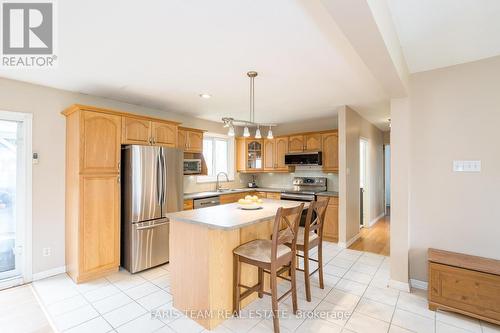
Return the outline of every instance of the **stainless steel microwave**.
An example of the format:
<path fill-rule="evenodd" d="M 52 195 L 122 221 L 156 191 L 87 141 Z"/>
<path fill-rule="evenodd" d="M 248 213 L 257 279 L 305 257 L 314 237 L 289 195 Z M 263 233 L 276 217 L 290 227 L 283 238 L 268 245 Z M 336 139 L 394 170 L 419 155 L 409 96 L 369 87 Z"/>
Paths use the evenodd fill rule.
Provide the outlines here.
<path fill-rule="evenodd" d="M 201 173 L 202 163 L 201 159 L 184 159 L 183 168 L 184 174 L 199 174 Z"/>

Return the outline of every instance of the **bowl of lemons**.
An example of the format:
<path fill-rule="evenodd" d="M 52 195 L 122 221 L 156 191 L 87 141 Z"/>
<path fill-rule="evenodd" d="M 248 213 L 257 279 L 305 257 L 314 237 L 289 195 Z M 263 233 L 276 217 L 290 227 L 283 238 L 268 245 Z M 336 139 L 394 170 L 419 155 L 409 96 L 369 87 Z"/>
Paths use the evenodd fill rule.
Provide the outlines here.
<path fill-rule="evenodd" d="M 255 196 L 248 195 L 238 201 L 238 205 L 240 209 L 247 210 L 254 210 L 263 208 L 262 204 L 264 200 L 257 198 L 259 197 Z"/>

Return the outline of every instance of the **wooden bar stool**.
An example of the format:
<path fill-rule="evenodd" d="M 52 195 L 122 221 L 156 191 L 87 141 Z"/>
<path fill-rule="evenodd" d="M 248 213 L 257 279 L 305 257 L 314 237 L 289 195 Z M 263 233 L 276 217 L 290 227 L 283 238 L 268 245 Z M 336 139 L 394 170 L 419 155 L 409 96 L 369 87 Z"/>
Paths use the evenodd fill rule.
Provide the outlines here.
<path fill-rule="evenodd" d="M 256 291 L 261 299 L 264 294 L 271 296 L 272 302 L 274 332 L 279 333 L 278 302 L 292 292 L 292 299 L 293 313 L 296 314 L 297 310 L 297 302 L 296 279 L 295 269 L 296 263 L 296 243 L 301 214 L 303 210 L 304 204 L 303 203 L 296 207 L 288 208 L 280 207 L 277 211 L 274 221 L 273 227 L 272 240 L 266 239 L 257 239 L 241 245 L 233 250 L 234 258 L 234 287 L 233 294 L 234 298 L 233 303 L 234 313 L 239 314 L 240 301 Z M 240 284 L 240 266 L 242 262 L 248 264 L 258 267 L 258 283 L 252 287 Z M 279 277 L 291 281 L 291 288 L 278 298 L 277 279 Z M 270 274 L 270 281 L 271 293 L 264 291 L 264 272 Z M 289 278 L 280 275 L 286 271 L 291 271 L 291 277 Z M 247 289 L 240 295 L 240 288 Z M 284 227 L 283 231 L 279 232 L 282 225 Z"/>
<path fill-rule="evenodd" d="M 306 297 L 307 301 L 311 302 L 311 297 L 310 276 L 319 271 L 319 276 L 320 288 L 324 290 L 323 273 L 323 255 L 322 251 L 323 229 L 323 224 L 327 206 L 328 200 L 312 201 L 307 212 L 305 226 L 299 228 L 297 235 L 296 250 L 303 252 L 303 256 L 297 252 L 296 256 L 304 259 L 304 268 L 302 269 L 297 265 L 296 270 L 304 272 L 305 285 L 306 289 Z M 310 250 L 315 247 L 318 247 L 318 259 L 310 258 Z M 310 272 L 309 261 L 313 261 L 318 263 L 318 267 L 314 271 Z"/>

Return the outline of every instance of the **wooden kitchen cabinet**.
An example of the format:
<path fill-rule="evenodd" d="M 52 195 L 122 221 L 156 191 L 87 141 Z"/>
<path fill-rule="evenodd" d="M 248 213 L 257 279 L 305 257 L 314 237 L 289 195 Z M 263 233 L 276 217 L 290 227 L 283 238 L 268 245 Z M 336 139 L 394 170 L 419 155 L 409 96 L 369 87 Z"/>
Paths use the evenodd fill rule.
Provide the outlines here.
<path fill-rule="evenodd" d="M 292 135 L 290 136 L 289 137 L 289 147 L 288 151 L 291 153 L 300 152 L 304 151 L 304 136 L 302 135 Z"/>
<path fill-rule="evenodd" d="M 225 204 L 237 202 L 240 199 L 245 198 L 246 195 L 253 195 L 253 193 L 247 192 L 240 192 L 242 193 L 237 193 L 223 194 L 219 196 L 220 204 Z"/>
<path fill-rule="evenodd" d="M 304 151 L 321 151 L 322 149 L 322 137 L 321 133 L 313 133 L 309 134 L 304 135 Z"/>
<path fill-rule="evenodd" d="M 281 193 L 277 192 L 268 192 L 266 198 L 270 199 L 274 199 L 279 200 L 281 199 Z"/>
<path fill-rule="evenodd" d="M 256 172 L 263 171 L 263 150 L 264 140 L 260 139 L 256 139 L 240 137 L 236 139 L 237 154 L 236 159 L 237 159 L 236 163 L 237 171 L 240 172 Z"/>
<path fill-rule="evenodd" d="M 170 147 L 177 147 L 177 125 L 171 123 L 165 122 L 151 122 L 151 129 L 152 133 L 151 136 L 152 144 L 161 146 Z"/>
<path fill-rule="evenodd" d="M 275 171 L 288 171 L 288 167 L 285 163 L 285 155 L 288 153 L 289 139 L 288 137 L 277 137 L 275 140 Z"/>
<path fill-rule="evenodd" d="M 191 153 L 203 153 L 203 131 L 201 130 L 183 127 L 179 127 L 178 134 L 178 147 L 184 150 L 184 152 Z"/>
<path fill-rule="evenodd" d="M 81 148 L 80 165 L 80 173 L 118 173 L 120 166 L 120 152 L 121 120 L 119 116 L 104 114 L 88 111 L 84 111 L 79 114 L 78 124 L 74 125 L 80 127 L 71 130 L 80 130 L 82 135 L 78 143 L 74 143 L 77 149 Z"/>
<path fill-rule="evenodd" d="M 81 260 L 79 264 L 78 277 L 79 282 L 89 279 L 102 272 L 107 272 L 110 270 L 116 270 L 120 264 L 120 188 L 117 175 L 83 175 L 80 180 L 81 209 L 83 213 L 81 218 L 80 227 L 80 235 L 75 237 L 78 241 L 80 250 Z"/>
<path fill-rule="evenodd" d="M 338 172 L 339 168 L 338 161 L 338 132 L 336 131 L 322 134 L 322 147 L 323 155 L 322 153 L 323 164 L 322 169 L 326 172 Z"/>
<path fill-rule="evenodd" d="M 268 171 L 272 171 L 275 169 L 276 165 L 276 143 L 275 139 L 265 139 L 264 142 L 264 170 Z"/>
<path fill-rule="evenodd" d="M 94 108 L 88 108 L 81 106 L 74 106 L 63 113 L 66 117 L 66 207 L 65 211 L 66 267 L 68 275 L 77 283 L 90 280 L 118 270 L 120 263 L 120 167 L 121 116 L 116 114 L 103 112 L 96 112 Z"/>
<path fill-rule="evenodd" d="M 122 137 L 121 144 L 131 144 L 154 145 L 170 147 L 177 147 L 177 123 L 172 122 L 156 121 L 149 120 L 138 117 L 123 116 L 122 119 Z"/>
<path fill-rule="evenodd" d="M 325 214 L 323 230 L 323 238 L 328 241 L 337 242 L 338 240 L 338 197 L 323 197 L 319 200 L 328 200 L 328 203 Z"/>
<path fill-rule="evenodd" d="M 139 118 L 127 117 L 122 117 L 122 144 L 140 144 L 147 145 L 151 144 L 151 121 Z"/>

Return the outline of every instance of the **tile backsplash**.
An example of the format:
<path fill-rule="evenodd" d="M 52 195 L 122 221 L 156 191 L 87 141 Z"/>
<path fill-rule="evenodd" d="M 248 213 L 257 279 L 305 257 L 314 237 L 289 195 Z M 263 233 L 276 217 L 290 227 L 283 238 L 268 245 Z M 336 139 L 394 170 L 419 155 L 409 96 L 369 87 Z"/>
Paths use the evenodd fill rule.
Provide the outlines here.
<path fill-rule="evenodd" d="M 323 173 L 318 167 L 297 167 L 295 172 L 291 173 L 260 173 L 254 174 L 255 176 L 256 182 L 259 187 L 271 187 L 282 188 L 291 187 L 292 181 L 294 177 L 327 177 L 327 189 L 330 191 L 338 191 L 339 187 L 338 180 L 338 174 L 332 173 Z M 214 191 L 216 186 L 215 182 L 203 183 L 198 183 L 196 177 L 197 176 L 186 176 L 184 178 L 184 193 L 188 193 L 208 191 Z M 238 188 L 247 187 L 248 182 L 252 180 L 252 174 L 236 173 L 234 181 L 221 183 L 223 188 Z"/>
<path fill-rule="evenodd" d="M 256 174 L 256 182 L 259 187 L 271 187 L 284 188 L 292 186 L 292 181 L 294 177 L 327 177 L 327 191 L 338 191 L 339 187 L 338 180 L 338 174 L 334 173 L 323 173 L 321 170 L 314 167 L 297 167 L 294 173 L 262 173 Z"/>

